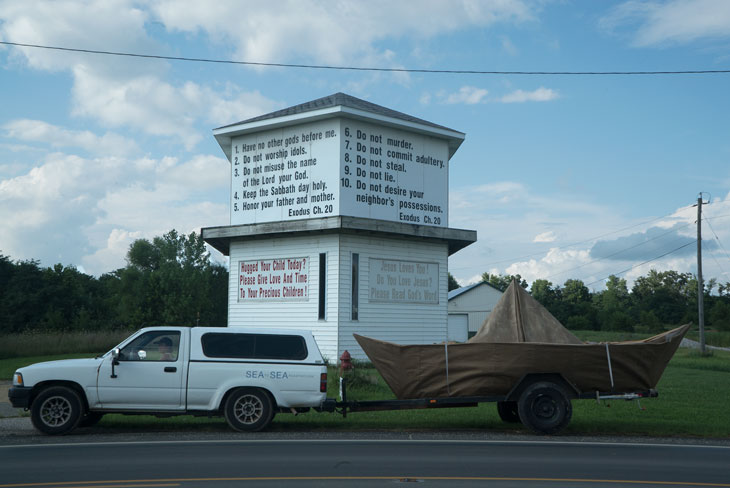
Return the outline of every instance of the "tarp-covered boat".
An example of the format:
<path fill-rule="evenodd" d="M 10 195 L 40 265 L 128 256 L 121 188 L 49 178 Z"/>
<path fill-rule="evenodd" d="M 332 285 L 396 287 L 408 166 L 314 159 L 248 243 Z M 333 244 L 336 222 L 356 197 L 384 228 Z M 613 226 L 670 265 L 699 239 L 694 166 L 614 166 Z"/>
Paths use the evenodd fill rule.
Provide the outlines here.
<path fill-rule="evenodd" d="M 648 390 L 655 388 L 665 368 L 689 328 L 688 324 L 644 340 L 606 343 L 583 343 L 565 328 L 548 311 L 514 281 L 506 291 L 476 335 L 465 343 L 417 345 L 400 345 L 355 334 L 355 338 L 398 399 L 506 395 L 527 374 L 559 374 L 582 392 L 628 392 Z"/>

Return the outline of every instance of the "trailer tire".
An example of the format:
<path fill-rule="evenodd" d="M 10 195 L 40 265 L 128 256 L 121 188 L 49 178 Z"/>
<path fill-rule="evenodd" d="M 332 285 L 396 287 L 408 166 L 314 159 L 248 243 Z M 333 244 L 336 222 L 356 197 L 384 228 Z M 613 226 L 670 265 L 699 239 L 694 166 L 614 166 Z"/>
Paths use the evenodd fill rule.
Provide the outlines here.
<path fill-rule="evenodd" d="M 273 417 L 273 409 L 272 402 L 268 394 L 260 389 L 250 388 L 239 388 L 231 393 L 226 401 L 224 409 L 224 415 L 230 427 L 237 431 L 250 432 L 256 432 L 264 429 L 270 424 Z"/>
<path fill-rule="evenodd" d="M 497 404 L 497 409 L 499 416 L 504 422 L 513 423 L 519 423 L 520 419 L 518 409 L 518 405 L 516 401 L 498 401 Z"/>
<path fill-rule="evenodd" d="M 31 420 L 34 427 L 43 433 L 50 435 L 63 435 L 69 433 L 78 426 L 82 416 L 82 402 L 78 394 L 73 390 L 64 386 L 51 386 L 41 391 L 33 401 L 31 408 Z"/>
<path fill-rule="evenodd" d="M 569 397 L 562 386 L 548 381 L 540 381 L 528 385 L 519 397 L 518 408 L 519 418 L 526 427 L 538 434 L 555 434 L 562 430 L 569 423 L 572 416 L 572 405 Z"/>

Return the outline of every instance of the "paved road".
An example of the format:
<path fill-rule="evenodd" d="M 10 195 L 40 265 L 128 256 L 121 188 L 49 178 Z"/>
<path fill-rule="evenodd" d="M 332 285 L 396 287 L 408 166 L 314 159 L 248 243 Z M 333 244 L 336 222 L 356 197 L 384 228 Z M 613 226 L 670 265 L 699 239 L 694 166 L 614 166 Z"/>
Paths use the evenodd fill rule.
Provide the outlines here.
<path fill-rule="evenodd" d="M 0 447 L 0 488 L 31 483 L 45 486 L 80 485 L 92 488 L 104 486 L 238 486 L 245 481 L 247 486 L 320 486 L 324 484 L 356 486 L 392 486 L 393 482 L 421 481 L 430 486 L 454 485 L 477 486 L 545 486 L 719 486 L 730 487 L 730 447 L 611 443 L 607 444 L 593 443 L 480 441 L 326 440 L 216 440 L 207 442 L 197 441 L 50 444 Z"/>

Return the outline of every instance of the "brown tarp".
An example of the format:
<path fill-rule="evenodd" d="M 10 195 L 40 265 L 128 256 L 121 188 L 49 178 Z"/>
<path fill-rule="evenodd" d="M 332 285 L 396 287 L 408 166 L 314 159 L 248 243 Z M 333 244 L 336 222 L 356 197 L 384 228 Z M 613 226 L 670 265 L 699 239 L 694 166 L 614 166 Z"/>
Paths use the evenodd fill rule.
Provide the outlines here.
<path fill-rule="evenodd" d="M 655 388 L 665 368 L 688 329 L 689 324 L 641 341 L 596 344 L 564 343 L 534 342 L 537 337 L 568 341 L 578 340 L 566 330 L 564 334 L 554 331 L 555 324 L 562 328 L 559 322 L 551 316 L 543 323 L 538 317 L 545 317 L 535 306 L 542 307 L 523 290 L 505 293 L 495 309 L 502 319 L 487 320 L 477 335 L 482 339 L 459 344 L 401 345 L 354 334 L 356 339 L 398 399 L 438 397 L 487 396 L 507 394 L 524 375 L 538 373 L 561 374 L 582 392 L 624 392 L 639 391 Z M 482 342 L 492 336 L 505 337 L 501 342 Z M 542 323 L 552 329 L 542 333 L 539 329 Z M 522 333 L 522 341 L 507 339 L 518 338 Z M 513 332 L 501 332 L 502 327 Z M 493 331 L 484 331 L 487 326 Z"/>
<path fill-rule="evenodd" d="M 513 280 L 477 333 L 467 341 L 473 343 L 478 342 L 483 343 L 528 342 L 574 344 L 582 344 L 580 340 L 570 332 L 544 307 L 526 291 Z"/>

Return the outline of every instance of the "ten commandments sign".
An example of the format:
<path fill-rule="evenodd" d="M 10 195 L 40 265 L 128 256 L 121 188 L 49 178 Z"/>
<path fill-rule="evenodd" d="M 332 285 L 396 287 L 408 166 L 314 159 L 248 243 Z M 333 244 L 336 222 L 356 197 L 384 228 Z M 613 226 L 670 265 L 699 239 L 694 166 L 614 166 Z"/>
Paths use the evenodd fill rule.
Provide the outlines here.
<path fill-rule="evenodd" d="M 448 227 L 448 169 L 449 149 L 446 140 L 418 133 L 346 118 L 332 118 L 324 120 L 246 134 L 231 138 L 231 225 L 248 224 L 344 215 L 423 225 Z"/>

